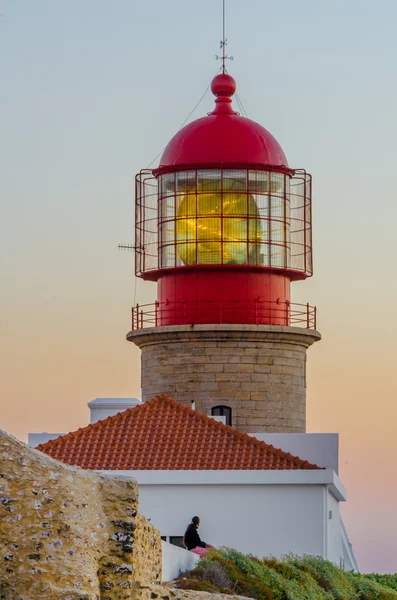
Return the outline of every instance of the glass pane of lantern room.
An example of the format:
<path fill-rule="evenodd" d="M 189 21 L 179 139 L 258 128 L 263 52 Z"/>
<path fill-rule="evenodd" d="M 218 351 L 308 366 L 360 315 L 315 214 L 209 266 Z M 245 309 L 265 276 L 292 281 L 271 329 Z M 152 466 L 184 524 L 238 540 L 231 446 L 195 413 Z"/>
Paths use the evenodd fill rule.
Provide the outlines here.
<path fill-rule="evenodd" d="M 175 238 L 175 221 L 172 219 L 161 222 L 161 246 L 170 244 L 171 242 L 173 245 Z"/>
<path fill-rule="evenodd" d="M 160 176 L 159 180 L 159 186 L 160 196 L 174 195 L 175 191 L 175 173 L 168 173 Z"/>
<path fill-rule="evenodd" d="M 250 170 L 248 173 L 248 192 L 252 194 L 267 195 L 269 191 L 270 183 L 270 173 L 267 171 L 256 171 Z"/>
<path fill-rule="evenodd" d="M 175 196 L 165 196 L 160 199 L 160 211 L 161 219 L 164 220 L 174 219 L 175 213 Z"/>
<path fill-rule="evenodd" d="M 196 194 L 196 171 L 184 171 L 176 173 L 176 191 L 178 195 L 183 194 Z"/>
<path fill-rule="evenodd" d="M 283 196 L 278 196 L 272 195 L 270 198 L 270 218 L 271 258 L 271 266 L 280 267 L 285 267 L 285 232 L 284 209 L 284 200 Z M 274 190 L 276 190 L 276 183 L 278 183 L 277 179 L 274 183 Z"/>
<path fill-rule="evenodd" d="M 203 218 L 197 217 L 197 264 L 222 264 L 221 245 L 221 219 L 216 217 L 207 217 Z"/>
<path fill-rule="evenodd" d="M 285 253 L 284 250 L 285 250 L 283 245 L 279 244 L 272 244 L 270 245 L 271 257 L 271 266 L 280 268 L 284 267 L 284 257 Z"/>
<path fill-rule="evenodd" d="M 223 221 L 223 264 L 247 264 L 247 218 L 245 217 L 236 218 L 230 217 L 225 217 Z"/>
<path fill-rule="evenodd" d="M 185 195 L 180 195 L 175 197 L 176 203 L 176 210 L 175 214 L 177 219 L 181 218 L 185 219 L 187 218 L 191 218 L 195 219 L 196 215 L 197 203 L 196 194 L 187 194 Z"/>
<path fill-rule="evenodd" d="M 179 218 L 176 223 L 176 237 L 177 253 L 176 258 L 177 262 L 177 266 L 196 264 L 196 251 L 197 247 L 196 238 L 196 220 L 194 216 L 191 218 Z"/>
<path fill-rule="evenodd" d="M 245 194 L 247 189 L 247 170 L 227 170 L 227 169 L 223 171 L 222 178 L 222 186 L 223 192 L 231 192 Z"/>
<path fill-rule="evenodd" d="M 223 202 L 224 232 L 223 237 L 225 242 L 232 241 L 238 241 L 242 240 L 247 241 L 247 215 L 249 211 L 246 187 L 247 172 L 242 170 L 225 170 L 223 176 Z M 229 218 L 229 215 L 234 215 L 234 218 Z M 237 264 L 243 264 L 240 260 Z"/>
<path fill-rule="evenodd" d="M 247 189 L 247 170 L 223 170 L 222 188 L 223 190 L 222 198 L 223 226 L 222 238 L 223 244 L 223 264 L 247 264 L 247 254 L 248 250 L 247 243 L 247 221 L 248 209 L 246 187 Z"/>
<path fill-rule="evenodd" d="M 196 242 L 188 242 L 186 243 L 179 243 L 176 250 L 176 266 L 182 266 L 193 265 L 197 264 L 197 246 Z"/>
<path fill-rule="evenodd" d="M 253 171 L 249 171 L 248 190 L 251 193 L 248 198 L 249 210 L 249 215 L 256 215 L 256 220 L 249 218 L 249 238 L 250 242 L 249 259 L 250 264 L 256 264 L 262 266 L 270 266 L 270 251 L 268 246 L 270 225 L 269 222 L 269 215 L 270 201 L 269 197 L 270 181 L 271 172 L 265 171 Z M 252 210 L 253 202 L 256 210 Z"/>
<path fill-rule="evenodd" d="M 270 243 L 261 243 L 259 246 L 258 265 L 263 266 L 270 266 L 271 262 L 271 250 Z"/>
<path fill-rule="evenodd" d="M 261 233 L 261 229 L 262 221 L 258 216 L 257 218 L 249 218 L 248 221 L 248 264 L 253 265 L 264 265 L 261 261 L 260 253 L 262 237 Z"/>
<path fill-rule="evenodd" d="M 175 265 L 175 245 L 173 244 L 169 244 L 171 245 L 166 245 L 162 247 L 161 252 L 161 267 L 164 268 L 173 268 Z"/>
<path fill-rule="evenodd" d="M 213 169 L 209 170 L 201 170 L 197 171 L 197 189 L 199 195 L 202 192 L 219 192 L 221 188 L 221 171 L 218 169 Z"/>
<path fill-rule="evenodd" d="M 278 196 L 283 197 L 284 193 L 284 187 L 285 175 L 280 173 L 273 172 L 271 173 L 270 182 L 270 193 L 275 196 Z"/>

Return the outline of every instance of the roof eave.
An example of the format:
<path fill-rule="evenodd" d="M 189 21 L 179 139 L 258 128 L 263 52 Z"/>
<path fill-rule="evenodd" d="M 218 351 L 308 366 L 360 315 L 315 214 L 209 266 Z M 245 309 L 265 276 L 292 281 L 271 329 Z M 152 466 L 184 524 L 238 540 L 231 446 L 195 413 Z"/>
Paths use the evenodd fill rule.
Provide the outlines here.
<path fill-rule="evenodd" d="M 339 501 L 345 501 L 347 497 L 346 489 L 333 469 L 291 469 L 289 470 L 125 470 L 117 471 L 101 470 L 100 473 L 118 475 L 127 475 L 136 479 L 139 485 L 318 485 L 327 486 L 331 494 Z"/>

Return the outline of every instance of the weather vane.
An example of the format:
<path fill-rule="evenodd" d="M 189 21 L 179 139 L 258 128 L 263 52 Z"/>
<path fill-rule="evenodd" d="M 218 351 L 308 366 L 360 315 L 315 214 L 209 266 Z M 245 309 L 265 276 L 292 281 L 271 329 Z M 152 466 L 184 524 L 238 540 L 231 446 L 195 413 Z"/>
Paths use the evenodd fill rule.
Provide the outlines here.
<path fill-rule="evenodd" d="M 233 60 L 233 56 L 227 56 L 226 53 L 227 40 L 225 36 L 225 0 L 223 0 L 223 34 L 222 39 L 220 43 L 220 49 L 222 50 L 222 54 L 221 56 L 217 55 L 215 56 L 216 60 L 222 60 L 222 72 L 225 73 L 226 71 L 226 67 L 225 63 L 227 59 L 232 60 Z"/>

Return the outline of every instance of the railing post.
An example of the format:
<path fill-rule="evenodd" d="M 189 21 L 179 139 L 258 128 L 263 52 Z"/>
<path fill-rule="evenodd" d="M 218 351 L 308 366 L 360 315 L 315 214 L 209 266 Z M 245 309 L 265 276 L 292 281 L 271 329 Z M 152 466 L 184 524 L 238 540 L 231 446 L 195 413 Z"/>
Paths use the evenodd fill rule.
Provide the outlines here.
<path fill-rule="evenodd" d="M 139 304 L 137 304 L 136 307 L 136 328 L 139 329 Z"/>
<path fill-rule="evenodd" d="M 306 318 L 307 324 L 307 328 L 310 329 L 310 307 L 308 302 L 307 304 L 307 320 Z"/>
<path fill-rule="evenodd" d="M 132 331 L 134 331 L 134 307 L 131 308 L 131 313 L 132 327 Z"/>
<path fill-rule="evenodd" d="M 316 322 L 316 317 L 317 317 L 316 313 L 317 309 L 315 305 L 314 310 L 314 327 L 315 331 L 317 329 Z"/>
<path fill-rule="evenodd" d="M 286 303 L 286 317 L 285 315 L 286 325 L 289 326 L 290 324 L 290 302 L 287 298 Z"/>
<path fill-rule="evenodd" d="M 141 310 L 141 329 L 143 329 L 143 310 Z"/>
<path fill-rule="evenodd" d="M 157 328 L 158 324 L 158 307 L 159 303 L 157 300 L 155 303 L 155 325 Z"/>

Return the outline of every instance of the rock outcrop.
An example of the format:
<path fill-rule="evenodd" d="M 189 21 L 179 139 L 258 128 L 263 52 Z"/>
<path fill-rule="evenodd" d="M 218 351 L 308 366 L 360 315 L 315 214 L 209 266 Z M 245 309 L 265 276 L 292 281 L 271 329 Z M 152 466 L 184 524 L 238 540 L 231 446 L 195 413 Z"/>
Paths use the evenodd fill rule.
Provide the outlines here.
<path fill-rule="evenodd" d="M 127 477 L 110 477 L 68 466 L 28 447 L 0 430 L 0 600 L 62 599 L 67 600 L 116 600 L 142 598 L 147 590 L 161 581 L 161 543 L 159 533 L 138 511 L 138 491 L 136 482 Z"/>

